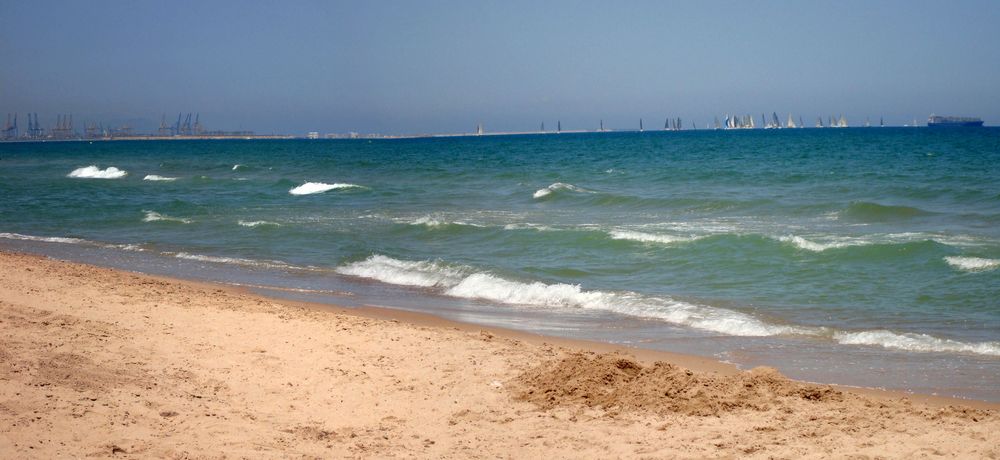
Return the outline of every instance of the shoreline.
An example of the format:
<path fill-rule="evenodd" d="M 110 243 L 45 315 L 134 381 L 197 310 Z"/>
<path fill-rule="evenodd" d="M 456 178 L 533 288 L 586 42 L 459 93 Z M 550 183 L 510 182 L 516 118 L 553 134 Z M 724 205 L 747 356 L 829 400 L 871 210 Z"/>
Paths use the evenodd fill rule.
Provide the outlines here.
<path fill-rule="evenodd" d="M 0 254 L 16 254 L 47 259 L 60 262 L 94 267 L 147 277 L 170 283 L 178 283 L 206 289 L 221 290 L 235 294 L 258 297 L 277 304 L 369 319 L 397 321 L 419 326 L 453 329 L 473 333 L 486 331 L 496 336 L 538 345 L 552 345 L 598 353 L 626 353 L 643 362 L 667 361 L 695 371 L 715 373 L 721 375 L 737 375 L 750 369 L 741 369 L 735 364 L 707 356 L 592 340 L 554 336 L 491 325 L 484 325 L 445 318 L 431 313 L 371 304 L 349 307 L 316 301 L 302 300 L 270 295 L 257 289 L 275 289 L 265 286 L 257 287 L 230 283 L 153 274 L 138 271 L 58 258 L 39 253 L 27 252 L 22 249 L 7 249 L 0 247 Z M 829 386 L 844 391 L 881 399 L 892 399 L 903 398 L 936 407 L 959 404 L 979 409 L 1000 410 L 1000 401 L 994 401 L 923 393 L 904 390 L 792 379 L 801 383 Z"/>
<path fill-rule="evenodd" d="M 451 458 L 511 456 L 536 458 L 681 457 L 801 458 L 859 456 L 895 458 L 934 455 L 993 457 L 1000 455 L 1000 411 L 995 404 L 794 382 L 765 367 L 744 372 L 710 359 L 544 336 L 454 322 L 423 314 L 369 307 L 355 309 L 270 298 L 239 287 L 150 275 L 0 250 L 0 450 L 22 458 L 101 456 L 147 457 L 404 456 Z"/>

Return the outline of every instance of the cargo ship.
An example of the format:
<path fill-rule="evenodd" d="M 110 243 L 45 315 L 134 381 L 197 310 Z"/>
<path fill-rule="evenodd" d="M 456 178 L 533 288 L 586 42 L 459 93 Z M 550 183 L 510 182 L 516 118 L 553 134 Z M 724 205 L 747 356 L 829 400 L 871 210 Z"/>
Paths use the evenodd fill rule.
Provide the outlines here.
<path fill-rule="evenodd" d="M 928 120 L 927 127 L 982 127 L 984 122 L 980 118 L 966 117 L 956 117 L 931 115 Z"/>

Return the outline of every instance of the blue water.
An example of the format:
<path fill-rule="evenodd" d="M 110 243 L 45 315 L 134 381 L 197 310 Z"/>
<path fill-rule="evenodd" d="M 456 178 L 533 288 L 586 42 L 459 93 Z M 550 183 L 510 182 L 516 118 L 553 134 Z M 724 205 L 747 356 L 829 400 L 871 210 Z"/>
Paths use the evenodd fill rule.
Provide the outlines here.
<path fill-rule="evenodd" d="M 354 305 L 373 304 L 427 311 L 447 317 L 546 333 L 716 356 L 743 366 L 770 364 L 798 378 L 1000 400 L 1000 129 L 860 128 L 527 135 L 396 140 L 152 141 L 0 144 L 0 246 L 112 266 L 255 286 L 271 294 Z"/>

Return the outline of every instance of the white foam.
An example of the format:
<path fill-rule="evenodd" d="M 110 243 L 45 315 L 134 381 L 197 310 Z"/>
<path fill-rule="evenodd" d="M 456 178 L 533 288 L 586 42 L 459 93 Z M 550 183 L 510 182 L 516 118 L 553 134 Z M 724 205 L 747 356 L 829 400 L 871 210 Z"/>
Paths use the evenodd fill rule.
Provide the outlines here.
<path fill-rule="evenodd" d="M 336 268 L 337 273 L 373 279 L 392 284 L 425 287 L 450 287 L 458 283 L 463 277 L 463 270 L 446 266 L 436 262 L 423 262 L 403 261 L 380 255 L 373 255 L 367 259 Z"/>
<path fill-rule="evenodd" d="M 71 244 L 89 243 L 88 241 L 83 239 L 68 237 L 47 237 L 28 235 L 13 233 L 0 233 L 0 238 L 29 241 L 48 242 Z"/>
<path fill-rule="evenodd" d="M 174 181 L 178 179 L 175 177 L 168 177 L 156 175 L 146 175 L 143 179 L 143 180 L 148 181 Z"/>
<path fill-rule="evenodd" d="M 113 166 L 107 168 L 102 170 L 95 165 L 88 166 L 76 169 L 69 173 L 66 177 L 77 178 L 100 179 L 116 179 L 124 177 L 128 174 L 127 171 L 121 170 Z"/>
<path fill-rule="evenodd" d="M 187 224 L 194 222 L 190 219 L 186 218 L 180 218 L 163 215 L 154 211 L 144 210 L 146 215 L 143 219 L 144 222 L 155 222 L 160 221 L 177 222 Z"/>
<path fill-rule="evenodd" d="M 277 268 L 291 268 L 288 264 L 278 261 L 264 261 L 240 258 L 212 256 L 180 252 L 174 254 L 174 257 L 189 260 L 237 265 L 254 267 Z"/>
<path fill-rule="evenodd" d="M 917 352 L 945 352 L 970 353 L 993 356 L 1000 356 L 1000 342 L 987 342 L 971 343 L 939 338 L 924 334 L 912 333 L 897 333 L 886 330 L 871 330 L 873 331 L 850 332 L 836 332 L 833 339 L 842 344 L 859 345 L 872 345 L 886 348 Z"/>
<path fill-rule="evenodd" d="M 325 192 L 330 190 L 359 188 L 364 188 L 363 186 L 346 183 L 339 183 L 329 184 L 317 182 L 307 182 L 304 184 L 293 188 L 289 190 L 289 193 L 293 195 L 305 195 Z"/>
<path fill-rule="evenodd" d="M 486 227 L 483 225 L 462 221 L 448 221 L 429 216 L 425 216 L 405 223 L 412 225 L 419 226 L 425 226 L 431 228 L 437 228 L 445 226 L 452 225 L 475 227 Z"/>
<path fill-rule="evenodd" d="M 134 244 L 123 244 L 101 243 L 83 239 L 70 237 L 46 237 L 13 233 L 0 233 L 0 238 L 29 241 L 57 243 L 70 244 L 81 244 L 102 247 L 106 248 L 140 252 L 145 250 L 140 245 Z"/>
<path fill-rule="evenodd" d="M 561 190 L 567 190 L 582 193 L 593 193 L 588 190 L 566 183 L 557 182 L 538 190 L 533 194 L 533 198 L 538 199 L 548 196 L 554 192 Z"/>
<path fill-rule="evenodd" d="M 505 230 L 527 230 L 527 229 L 539 231 L 554 231 L 558 229 L 549 226 L 540 224 L 526 223 L 514 223 L 512 224 L 506 224 L 504 227 Z"/>
<path fill-rule="evenodd" d="M 408 223 L 411 225 L 415 225 L 419 226 L 421 225 L 429 227 L 439 227 L 447 224 L 448 223 L 428 216 L 425 216 Z"/>
<path fill-rule="evenodd" d="M 363 261 L 352 263 L 337 269 L 337 273 L 373 279 L 392 284 L 433 288 L 448 296 L 472 299 L 480 299 L 508 304 L 539 307 L 579 308 L 612 312 L 633 316 L 658 319 L 703 330 L 737 336 L 766 336 L 788 334 L 820 334 L 820 329 L 770 324 L 740 312 L 683 302 L 664 297 L 651 297 L 629 292 L 587 291 L 578 285 L 512 281 L 488 273 L 476 272 L 469 267 L 455 267 L 436 262 L 423 262 L 403 261 L 380 255 L 374 255 Z"/>
<path fill-rule="evenodd" d="M 689 237 L 661 234 L 653 234 L 641 232 L 625 230 L 614 230 L 608 233 L 612 239 L 621 240 L 627 240 L 648 243 L 653 243 L 670 244 L 693 241 L 698 237 Z"/>
<path fill-rule="evenodd" d="M 251 228 L 259 226 L 280 226 L 280 224 L 275 222 L 265 221 L 249 221 L 239 220 L 237 223 L 242 226 L 247 227 L 251 227 Z"/>
<path fill-rule="evenodd" d="M 986 271 L 993 270 L 1000 267 L 1000 260 L 974 257 L 948 256 L 943 258 L 949 265 L 960 270 L 971 272 Z"/>
<path fill-rule="evenodd" d="M 241 164 L 235 164 L 232 168 L 233 171 L 237 171 L 245 168 L 245 166 Z"/>
<path fill-rule="evenodd" d="M 861 239 L 837 239 L 832 241 L 820 243 L 805 239 L 799 236 L 791 235 L 786 236 L 781 236 L 777 238 L 780 242 L 790 243 L 800 249 L 816 252 L 820 252 L 832 249 L 853 246 L 859 246 L 873 244 L 875 242 Z"/>

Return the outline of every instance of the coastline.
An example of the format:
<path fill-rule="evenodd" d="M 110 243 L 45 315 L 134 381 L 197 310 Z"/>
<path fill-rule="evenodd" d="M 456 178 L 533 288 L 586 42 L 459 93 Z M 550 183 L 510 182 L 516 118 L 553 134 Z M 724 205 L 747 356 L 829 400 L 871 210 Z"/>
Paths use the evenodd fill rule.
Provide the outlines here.
<path fill-rule="evenodd" d="M 782 457 L 860 455 L 903 457 L 936 453 L 982 457 L 999 454 L 1000 404 L 794 382 L 768 370 L 741 371 L 711 359 L 538 335 L 454 322 L 423 314 L 374 307 L 346 308 L 264 297 L 238 287 L 160 277 L 16 253 L 0 252 L 0 363 L 0 437 L 0 450 L 28 458 L 92 454 L 138 456 L 205 455 L 262 456 L 297 455 L 462 457 L 495 455 L 600 457 L 615 456 L 715 456 Z M 696 393 L 682 383 L 701 382 Z M 661 390 L 680 392 L 664 400 Z"/>

